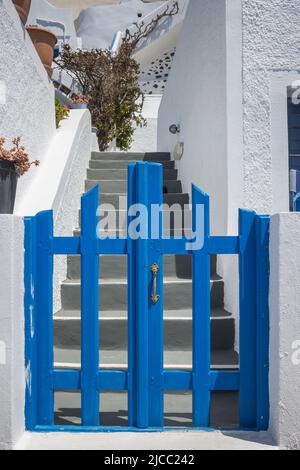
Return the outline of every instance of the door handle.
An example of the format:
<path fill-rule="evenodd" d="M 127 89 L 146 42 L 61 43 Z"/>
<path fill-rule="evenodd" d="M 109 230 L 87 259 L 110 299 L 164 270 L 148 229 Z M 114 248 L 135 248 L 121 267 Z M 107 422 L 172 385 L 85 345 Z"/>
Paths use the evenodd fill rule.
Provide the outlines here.
<path fill-rule="evenodd" d="M 159 302 L 160 298 L 160 297 L 157 293 L 157 275 L 160 269 L 159 265 L 156 263 L 155 263 L 151 266 L 151 270 L 153 277 L 153 292 L 151 298 L 151 300 L 153 304 L 157 304 Z"/>

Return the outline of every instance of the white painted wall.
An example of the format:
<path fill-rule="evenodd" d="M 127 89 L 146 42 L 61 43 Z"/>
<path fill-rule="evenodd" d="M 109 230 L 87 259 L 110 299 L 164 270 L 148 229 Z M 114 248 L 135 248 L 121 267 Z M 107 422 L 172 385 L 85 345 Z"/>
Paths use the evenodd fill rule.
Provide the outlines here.
<path fill-rule="evenodd" d="M 143 116 L 147 121 L 147 126 L 142 128 L 136 128 L 134 136 L 134 140 L 130 150 L 133 152 L 155 152 L 157 149 L 157 130 L 158 112 L 162 97 L 162 95 L 146 95 L 143 110 Z"/>
<path fill-rule="evenodd" d="M 78 22 L 79 26 L 77 30 L 79 36 L 82 37 L 83 44 L 83 48 L 87 49 L 98 48 L 105 48 L 109 47 L 112 41 L 114 34 L 120 31 L 124 31 L 140 18 L 136 15 L 140 11 L 145 16 L 157 8 L 157 4 L 145 3 L 140 0 L 128 0 L 120 4 L 108 5 L 104 5 L 94 6 L 86 9 L 81 12 Z M 163 3 L 163 1 L 157 3 Z"/>
<path fill-rule="evenodd" d="M 0 336 L 0 449 L 11 449 L 22 435 L 24 431 L 24 399 L 25 395 L 24 346 L 24 233 L 24 224 L 22 218 L 14 216 L 8 216 L 0 215 Z"/>
<path fill-rule="evenodd" d="M 54 32 L 58 38 L 59 43 L 66 43 L 70 44 L 72 48 L 76 49 L 78 46 L 77 39 L 77 35 L 73 18 L 73 12 L 71 8 L 57 8 L 46 0 L 32 0 L 27 24 L 37 24 L 42 27 L 49 29 Z"/>
<path fill-rule="evenodd" d="M 16 136 L 20 136 L 25 147 L 32 159 L 44 160 L 49 144 L 55 133 L 54 94 L 53 87 L 30 39 L 21 23 L 11 0 L 0 0 L 0 49 L 1 53 L 0 68 L 0 80 L 5 88 L 5 94 L 4 99 L 0 101 L 0 135 L 6 138 L 8 146 L 10 140 Z M 33 180 L 39 172 L 38 168 L 32 168 L 26 175 L 19 180 L 17 192 L 17 206 L 28 191 Z"/>
<path fill-rule="evenodd" d="M 283 448 L 294 449 L 300 449 L 300 213 L 282 213 L 271 218 L 270 241 L 270 259 L 271 267 L 270 290 L 270 389 L 271 411 L 270 430 L 277 443 Z"/>
<path fill-rule="evenodd" d="M 241 49 L 240 12 L 239 0 L 191 0 L 187 12 L 182 33 L 177 45 L 177 51 L 167 87 L 162 102 L 159 114 L 158 133 L 158 150 L 172 152 L 178 140 L 185 142 L 185 155 L 178 165 L 179 175 L 183 182 L 184 190 L 190 192 L 191 183 L 195 183 L 211 195 L 212 213 L 212 230 L 214 234 L 225 234 L 229 226 L 235 225 L 237 208 L 233 208 L 229 214 L 229 203 L 241 193 L 242 181 L 240 168 L 241 142 L 241 106 L 235 95 L 241 88 Z M 180 124 L 181 132 L 179 137 L 173 136 L 167 130 L 172 123 Z M 234 133 L 235 139 L 229 139 Z"/>

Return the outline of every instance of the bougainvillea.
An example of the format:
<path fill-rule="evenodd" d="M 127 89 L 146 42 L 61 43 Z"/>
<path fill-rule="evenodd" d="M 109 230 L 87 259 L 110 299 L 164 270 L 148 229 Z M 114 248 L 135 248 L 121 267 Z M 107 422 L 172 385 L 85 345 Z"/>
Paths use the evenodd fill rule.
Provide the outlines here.
<path fill-rule="evenodd" d="M 31 162 L 27 153 L 24 147 L 20 145 L 21 141 L 21 137 L 17 137 L 12 140 L 13 147 L 9 150 L 4 147 L 5 143 L 5 139 L 0 137 L 0 160 L 3 160 L 11 162 L 14 164 L 17 174 L 19 177 L 25 174 L 29 170 L 32 165 L 39 166 L 40 162 L 37 160 Z"/>

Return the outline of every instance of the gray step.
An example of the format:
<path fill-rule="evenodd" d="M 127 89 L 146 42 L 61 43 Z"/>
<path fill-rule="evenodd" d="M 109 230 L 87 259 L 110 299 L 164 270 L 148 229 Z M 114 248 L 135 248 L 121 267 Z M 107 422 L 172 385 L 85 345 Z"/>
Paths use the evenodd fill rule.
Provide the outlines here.
<path fill-rule="evenodd" d="M 165 161 L 170 161 L 171 157 L 170 153 L 159 152 L 149 153 L 119 152 L 92 152 L 92 160 L 101 160 L 105 161 L 108 160 L 113 161 L 117 160 L 126 161 L 146 161 L 153 162 L 160 161 L 158 162 Z"/>
<path fill-rule="evenodd" d="M 127 279 L 127 256 L 116 255 L 116 256 L 100 256 L 99 278 L 104 279 Z M 192 266 L 191 256 L 185 255 L 170 256 L 164 256 L 164 276 L 169 277 L 176 276 L 183 279 L 190 279 L 192 274 L 191 270 Z M 80 279 L 80 256 L 68 256 L 67 263 L 68 268 L 67 270 L 68 280 L 76 280 Z M 216 273 L 216 256 L 211 256 L 211 271 L 212 275 Z"/>
<path fill-rule="evenodd" d="M 80 348 L 61 348 L 55 345 L 54 354 L 55 368 L 60 368 L 80 369 L 81 365 L 81 352 Z M 218 370 L 235 370 L 239 368 L 239 358 L 237 352 L 233 349 L 227 350 L 211 350 L 211 368 Z M 127 350 L 104 351 L 102 349 L 99 353 L 99 364 L 101 368 L 111 370 L 115 369 L 120 370 L 127 369 L 128 359 L 128 355 Z M 165 351 L 164 358 L 165 369 L 187 370 L 191 370 L 192 366 L 192 355 L 191 351 Z"/>
<path fill-rule="evenodd" d="M 182 280 L 175 278 L 164 278 L 164 306 L 165 310 L 187 309 L 190 308 L 192 301 L 192 284 L 191 280 Z M 100 305 L 99 306 L 101 311 L 127 310 L 127 295 L 128 285 L 127 280 L 117 280 L 103 280 L 99 286 Z M 81 310 L 81 302 L 80 281 L 65 281 L 62 285 L 62 308 L 65 310 Z M 224 283 L 222 279 L 211 280 L 211 304 L 212 308 L 223 308 L 224 290 Z"/>
<path fill-rule="evenodd" d="M 238 392 L 212 392 L 211 397 L 210 424 L 212 428 L 234 429 L 240 428 L 239 405 L 239 396 Z M 192 397 L 191 392 L 167 392 L 164 393 L 164 426 L 179 429 L 192 428 Z M 101 425 L 110 427 L 114 426 L 121 427 L 128 426 L 128 396 L 127 392 L 120 393 L 107 391 L 101 393 L 99 412 Z M 82 413 L 81 408 L 81 396 L 80 392 L 55 392 L 55 425 L 67 426 L 73 425 L 77 426 L 81 424 Z M 180 441 L 178 441 L 180 448 Z"/>
<path fill-rule="evenodd" d="M 192 342 L 192 310 L 177 310 L 175 311 L 165 311 L 164 316 L 164 343 L 166 351 L 190 351 Z M 126 350 L 128 346 L 128 329 L 127 312 L 117 311 L 99 313 L 99 329 L 101 350 L 111 351 L 118 350 Z M 62 311 L 54 317 L 54 330 L 55 346 L 62 348 L 79 348 L 81 344 L 81 311 Z M 225 350 L 234 348 L 235 334 L 235 322 L 228 312 L 221 310 L 217 310 L 215 314 L 212 310 L 211 329 L 211 341 L 212 349 Z"/>
<path fill-rule="evenodd" d="M 123 180 L 86 180 L 85 185 L 85 191 L 88 191 L 93 188 L 98 184 L 100 188 L 100 192 L 103 193 L 116 194 L 120 193 L 122 194 L 127 193 L 127 179 Z M 169 181 L 165 180 L 163 184 L 163 193 L 182 193 L 182 185 L 180 181 Z"/>
<path fill-rule="evenodd" d="M 128 173 L 127 169 L 122 169 L 87 169 L 87 179 L 90 180 L 100 181 L 107 180 L 127 180 Z M 174 169 L 164 169 L 164 179 L 168 181 L 177 180 L 178 175 L 178 171 Z"/>
<path fill-rule="evenodd" d="M 125 209 L 127 208 L 127 193 L 113 193 L 115 194 L 108 193 L 104 193 L 103 190 L 99 196 L 99 202 L 102 204 L 109 204 L 118 209 L 120 208 Z M 163 194 L 163 202 L 171 206 L 174 204 L 178 204 L 182 206 L 189 205 L 189 194 L 175 193 Z"/>
<path fill-rule="evenodd" d="M 119 160 L 90 160 L 89 164 L 89 168 L 92 169 L 127 169 L 129 164 L 131 163 L 135 163 L 137 161 L 133 160 L 125 160 L 127 161 Z M 175 161 L 159 160 L 156 162 L 159 163 L 163 165 L 164 169 L 175 169 Z"/>

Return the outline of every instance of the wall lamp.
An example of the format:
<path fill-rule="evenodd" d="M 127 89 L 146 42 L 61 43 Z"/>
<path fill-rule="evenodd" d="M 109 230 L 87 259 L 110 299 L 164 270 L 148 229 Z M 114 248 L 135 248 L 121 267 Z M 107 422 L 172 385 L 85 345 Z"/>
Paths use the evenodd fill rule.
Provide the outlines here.
<path fill-rule="evenodd" d="M 174 135 L 179 134 L 180 132 L 180 125 L 172 124 L 169 128 L 169 132 Z"/>

